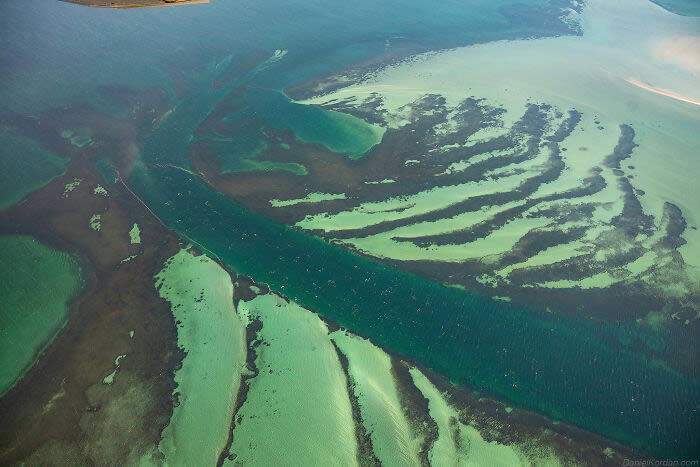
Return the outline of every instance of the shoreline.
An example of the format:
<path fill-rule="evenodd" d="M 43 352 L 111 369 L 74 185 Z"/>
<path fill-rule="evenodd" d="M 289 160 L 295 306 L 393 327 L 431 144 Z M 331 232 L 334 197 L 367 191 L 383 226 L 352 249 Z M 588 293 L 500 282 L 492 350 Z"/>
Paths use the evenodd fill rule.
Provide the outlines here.
<path fill-rule="evenodd" d="M 696 100 L 691 98 L 685 97 L 670 91 L 650 86 L 632 78 L 626 78 L 625 81 L 632 85 L 651 92 L 683 102 L 689 103 L 695 105 L 700 106 L 700 100 Z"/>

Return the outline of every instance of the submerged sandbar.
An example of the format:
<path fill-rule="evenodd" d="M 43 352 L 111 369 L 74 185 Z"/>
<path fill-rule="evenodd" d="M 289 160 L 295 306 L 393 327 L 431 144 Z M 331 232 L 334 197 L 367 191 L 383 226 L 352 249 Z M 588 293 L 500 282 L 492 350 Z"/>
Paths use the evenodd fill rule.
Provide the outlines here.
<path fill-rule="evenodd" d="M 245 328 L 236 314 L 233 303 L 233 286 L 228 272 L 207 256 L 197 255 L 191 250 L 183 249 L 167 261 L 163 269 L 156 277 L 160 295 L 169 302 L 178 325 L 178 345 L 187 353 L 180 368 L 175 374 L 177 402 L 170 423 L 163 432 L 159 448 L 169 465 L 200 465 L 204 463 L 215 465 L 228 440 L 230 423 L 233 416 L 234 405 L 246 356 L 245 343 Z"/>
<path fill-rule="evenodd" d="M 78 260 L 70 254 L 54 250 L 28 236 L 1 236 L 0 241 L 0 294 L 3 298 L 0 307 L 0 396 L 8 391 L 28 370 L 65 324 L 68 318 L 69 304 L 71 298 L 75 296 L 82 286 L 81 270 Z"/>

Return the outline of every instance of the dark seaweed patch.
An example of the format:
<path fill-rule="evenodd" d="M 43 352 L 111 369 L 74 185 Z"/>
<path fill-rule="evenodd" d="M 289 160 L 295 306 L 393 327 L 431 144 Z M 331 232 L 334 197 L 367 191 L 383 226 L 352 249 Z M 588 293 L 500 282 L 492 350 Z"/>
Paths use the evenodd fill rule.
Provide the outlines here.
<path fill-rule="evenodd" d="M 682 236 L 687 227 L 687 223 L 679 207 L 669 202 L 665 202 L 662 221 L 662 225 L 665 225 L 665 234 L 657 245 L 662 248 L 675 250 L 687 243 L 685 239 Z"/>
<path fill-rule="evenodd" d="M 429 405 L 429 401 L 415 385 L 409 371 L 408 365 L 393 354 L 391 361 L 391 369 L 392 375 L 397 386 L 400 404 L 404 413 L 407 417 L 410 425 L 415 434 L 423 437 L 419 458 L 422 465 L 429 466 L 430 464 L 428 456 L 430 449 L 435 441 L 438 437 L 438 426 L 434 419 L 430 416 Z"/>
<path fill-rule="evenodd" d="M 246 362 L 247 374 L 242 374 L 240 386 L 235 404 L 227 443 L 220 454 L 217 463 L 217 467 L 221 467 L 224 463 L 226 459 L 233 461 L 236 457 L 235 453 L 231 452 L 231 447 L 235 436 L 234 431 L 236 427 L 241 421 L 241 417 L 238 413 L 245 402 L 250 388 L 250 380 L 258 376 L 260 371 L 256 364 L 257 354 L 257 347 L 264 342 L 257 335 L 263 327 L 262 321 L 258 318 L 252 318 L 246 328 L 246 345 L 247 351 Z"/>
<path fill-rule="evenodd" d="M 613 151 L 613 153 L 607 156 L 604 161 L 604 165 L 609 168 L 620 169 L 620 165 L 621 161 L 631 157 L 633 149 L 638 146 L 634 140 L 635 134 L 634 129 L 629 125 L 623 124 L 620 125 L 621 135 L 616 146 Z"/>

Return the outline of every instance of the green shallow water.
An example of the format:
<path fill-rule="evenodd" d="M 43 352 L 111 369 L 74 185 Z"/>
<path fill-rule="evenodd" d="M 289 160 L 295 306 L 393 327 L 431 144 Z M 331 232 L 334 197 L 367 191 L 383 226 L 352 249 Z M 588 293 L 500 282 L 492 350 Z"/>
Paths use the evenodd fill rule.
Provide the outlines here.
<path fill-rule="evenodd" d="M 275 129 L 290 129 L 297 139 L 304 142 L 321 144 L 336 153 L 349 155 L 353 159 L 359 158 L 381 141 L 385 128 L 372 124 L 350 115 L 300 104 L 293 102 L 282 93 L 269 89 L 263 89 L 252 86 L 246 91 L 243 109 L 229 116 L 227 120 L 234 120 L 241 125 L 240 134 L 233 138 L 200 138 L 207 141 L 216 156 L 221 172 L 236 172 L 262 170 L 284 170 L 300 175 L 306 175 L 306 168 L 300 164 L 291 162 L 280 162 L 260 161 L 256 159 L 268 147 L 260 124 L 261 115 L 268 126 Z"/>
<path fill-rule="evenodd" d="M 237 310 L 243 320 L 258 319 L 262 321 L 262 328 L 255 336 L 265 342 L 257 347 L 255 363 L 259 373 L 249 381 L 250 387 L 245 401 L 237 413 L 231 452 L 236 458 L 232 461 L 226 460 L 225 466 L 251 465 L 256 466 L 296 465 L 315 466 L 338 465 L 349 466 L 356 465 L 356 447 L 351 405 L 346 390 L 346 379 L 339 360 L 328 336 L 328 328 L 317 315 L 275 295 L 260 295 L 247 302 L 239 301 Z"/>
<path fill-rule="evenodd" d="M 26 372 L 36 361 L 39 356 L 68 320 L 68 302 L 81 289 L 82 281 L 79 263 L 72 255 L 51 249 L 31 237 L 23 236 L 1 236 L 0 241 L 0 296 L 4 298 L 0 304 L 0 396 L 8 391 Z"/>
<path fill-rule="evenodd" d="M 196 256 L 191 252 L 183 249 L 167 261 L 163 269 L 156 277 L 156 286 L 161 297 L 170 303 L 174 318 L 178 324 L 178 346 L 187 352 L 181 366 L 175 374 L 177 404 L 169 424 L 163 432 L 159 450 L 165 457 L 166 465 L 215 465 L 228 439 L 230 422 L 233 416 L 234 406 L 246 357 L 245 338 L 245 327 L 237 315 L 233 305 L 233 287 L 229 274 L 219 265 L 204 255 Z"/>
<path fill-rule="evenodd" d="M 95 167 L 96 169 L 103 179 L 105 183 L 110 184 L 114 183 L 118 180 L 115 168 L 109 160 L 110 159 L 102 158 L 95 161 Z"/>
<path fill-rule="evenodd" d="M 267 283 L 306 306 L 386 346 L 418 360 L 458 381 L 500 398 L 665 456 L 698 457 L 697 433 L 700 429 L 700 387 L 697 383 L 650 362 L 628 349 L 646 346 L 653 337 L 631 328 L 567 319 L 492 300 L 444 286 L 349 253 L 254 214 L 207 188 L 200 180 L 178 169 L 155 167 L 156 163 L 189 167 L 189 145 L 196 129 L 230 88 L 212 89 L 212 76 L 198 71 L 188 78 L 187 96 L 156 132 L 134 141 L 142 153 L 128 183 L 168 225 L 240 272 Z M 359 62 L 389 47 L 451 47 L 475 42 L 566 33 L 546 18 L 547 1 L 448 1 L 438 4 L 414 1 L 359 1 L 340 5 L 318 0 L 303 2 L 213 2 L 202 7 L 164 8 L 118 12 L 83 8 L 58 2 L 24 2 L 9 0 L 0 7 L 8 19 L 6 36 L 11 43 L 0 51 L 0 66 L 9 73 L 1 78 L 0 100 L 12 110 L 26 112 L 82 101 L 106 110 L 110 107 L 96 97 L 95 84 L 125 84 L 141 90 L 153 85 L 168 87 L 168 76 L 157 66 L 169 60 L 189 69 L 207 65 L 213 58 L 258 48 L 291 50 L 281 62 L 255 78 L 254 85 L 271 90 L 245 91 L 247 110 L 273 127 L 291 127 L 299 138 L 340 150 L 354 130 L 341 121 L 330 122 L 316 109 L 298 107 L 281 98 L 280 90 L 295 81 Z M 241 154 L 255 151 L 253 143 L 241 145 Z M 34 58 L 26 63 L 15 59 L 20 55 Z M 653 345 L 662 348 L 669 343 L 656 340 Z"/>
<path fill-rule="evenodd" d="M 700 3 L 695 0 L 651 0 L 655 3 L 667 10 L 675 14 L 686 16 L 700 16 Z"/>
<path fill-rule="evenodd" d="M 646 345 L 653 337 L 630 328 L 564 318 L 503 303 L 439 284 L 343 251 L 316 238 L 272 222 L 211 191 L 200 180 L 180 170 L 154 167 L 153 163 L 168 163 L 188 167 L 188 138 L 223 91 L 200 88 L 143 144 L 143 161 L 136 165 L 129 182 L 137 193 L 166 223 L 241 273 L 249 274 L 302 304 L 379 343 L 430 366 L 456 381 L 516 404 L 580 426 L 643 449 L 669 456 L 691 456 L 698 450 L 695 440 L 700 416 L 691 410 L 700 402 L 700 384 L 654 364 L 628 349 L 634 344 Z M 654 337 L 656 347 L 668 345 Z"/>
<path fill-rule="evenodd" d="M 59 157 L 47 151 L 34 141 L 23 137 L 11 129 L 0 125 L 0 174 L 0 210 L 5 209 L 18 202 L 30 193 L 40 188 L 56 177 L 65 173 L 68 160 Z"/>
<path fill-rule="evenodd" d="M 338 112 L 316 108 L 292 102 L 281 93 L 251 88 L 246 94 L 246 99 L 250 104 L 250 112 L 264 115 L 267 123 L 274 128 L 288 128 L 293 131 L 297 139 L 309 143 L 316 143 L 324 145 L 332 151 L 339 153 L 347 153 L 353 158 L 358 158 L 380 142 L 385 129 L 377 125 L 371 125 L 356 117 Z"/>

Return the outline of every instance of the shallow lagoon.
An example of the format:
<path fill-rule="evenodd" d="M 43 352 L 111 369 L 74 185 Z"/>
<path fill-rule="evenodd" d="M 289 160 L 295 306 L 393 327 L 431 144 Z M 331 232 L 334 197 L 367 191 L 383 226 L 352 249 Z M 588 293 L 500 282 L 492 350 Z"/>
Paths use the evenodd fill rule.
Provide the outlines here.
<path fill-rule="evenodd" d="M 0 396 L 8 391 L 38 359 L 41 354 L 68 320 L 69 302 L 79 291 L 83 284 L 79 264 L 76 258 L 66 253 L 54 250 L 30 237 L 24 236 L 1 236 L 0 241 L 0 294 L 3 298 L 0 310 Z"/>
<path fill-rule="evenodd" d="M 129 183 L 154 211 L 183 235 L 240 272 L 249 274 L 310 308 L 409 357 L 415 358 L 461 382 L 514 403 L 629 443 L 669 455 L 694 450 L 693 438 L 700 416 L 685 412 L 700 396 L 698 383 L 646 361 L 644 357 L 627 350 L 617 336 L 628 333 L 643 348 L 647 339 L 644 330 L 567 319 L 499 303 L 422 279 L 347 253 L 325 243 L 257 216 L 206 188 L 202 182 L 181 170 L 155 168 L 154 163 L 188 167 L 187 138 L 226 89 L 212 90 L 199 86 L 143 144 L 143 163 L 136 166 Z M 647 419 L 659 420 L 657 425 L 648 426 Z M 186 185 L 189 196 L 178 195 Z M 609 384 L 602 393 L 600 380 Z M 687 423 L 676 423 L 681 416 Z"/>
<path fill-rule="evenodd" d="M 649 2 L 641 0 L 626 0 L 615 2 L 588 1 L 580 20 L 584 32 L 582 36 L 549 38 L 526 41 L 501 41 L 418 56 L 409 61 L 388 67 L 365 81 L 306 102 L 320 103 L 333 99 L 340 100 L 375 92 L 383 97 L 383 108 L 392 113 L 426 93 L 435 93 L 445 97 L 452 105 L 471 95 L 484 98 L 489 105 L 501 106 L 514 116 L 520 116 L 527 103 L 543 103 L 553 105 L 563 112 L 573 108 L 582 112 L 589 130 L 566 142 L 569 152 L 585 145 L 587 153 L 567 154 L 569 175 L 580 179 L 606 155 L 612 151 L 622 123 L 630 124 L 635 130 L 638 146 L 629 162 L 635 166 L 634 184 L 644 188 L 645 195 L 640 197 L 643 208 L 654 215 L 660 215 L 665 201 L 677 203 L 691 227 L 700 225 L 700 194 L 695 180 L 700 164 L 694 155 L 700 153 L 700 136 L 696 130 L 700 120 L 700 106 L 657 94 L 633 84 L 637 80 L 696 102 L 700 101 L 697 51 L 680 49 L 667 53 L 668 45 L 690 38 L 697 40 L 698 22 L 696 18 L 676 16 Z M 688 243 L 681 248 L 685 260 L 695 268 L 700 267 L 700 230 L 689 229 L 683 234 Z M 311 219 L 299 225 L 318 228 Z M 605 129 L 596 131 L 597 124 Z"/>
<path fill-rule="evenodd" d="M 0 147 L 0 210 L 8 208 L 20 201 L 28 194 L 40 188 L 56 177 L 64 173 L 68 161 L 49 152 L 36 142 L 23 137 L 14 129 L 0 125 L 0 139 L 3 143 Z"/>
<path fill-rule="evenodd" d="M 193 13 L 163 9 L 156 12 L 98 12 L 54 3 L 40 10 L 41 34 L 23 31 L 22 25 L 34 20 L 18 2 L 7 2 L 12 21 L 9 36 L 22 38 L 13 47 L 35 55 L 36 62 L 16 67 L 6 79 L 1 98 L 11 108 L 22 111 L 84 101 L 111 112 L 110 104 L 100 99 L 92 83 L 128 84 L 140 89 L 169 80 L 153 63 L 172 58 L 195 73 L 184 101 L 154 134 L 140 137 L 141 158 L 129 178 L 129 184 L 168 225 L 238 271 L 248 273 L 313 309 L 406 355 L 422 361 L 456 380 L 513 402 L 655 452 L 674 455 L 694 454 L 698 414 L 686 412 L 698 402 L 698 383 L 650 363 L 621 343 L 621 336 L 644 345 L 648 337 L 636 329 L 566 319 L 492 301 L 438 284 L 344 252 L 319 240 L 273 223 L 210 191 L 199 179 L 178 169 L 153 167 L 155 163 L 169 163 L 188 168 L 188 145 L 198 125 L 227 90 L 212 91 L 205 64 L 250 46 L 290 49 L 277 68 L 256 78 L 256 84 L 278 91 L 297 80 L 361 60 L 392 43 L 416 41 L 436 49 L 480 40 L 548 34 L 540 25 L 509 24 L 494 2 L 479 2 L 477 9 L 459 8 L 456 1 L 436 8 L 415 2 L 412 9 L 398 9 L 396 4 L 367 2 L 346 7 L 334 17 L 339 27 L 329 27 L 324 16 L 289 11 L 293 8 L 274 4 L 260 6 L 218 2 Z M 193 37 L 199 34 L 213 39 L 193 47 L 186 43 L 174 51 L 161 47 L 173 37 Z M 50 78 L 65 85 L 58 88 L 25 79 L 38 71 L 34 68 L 56 67 Z M 414 20 L 425 16 L 428 10 L 444 23 L 441 29 Z M 156 25 L 160 36 L 144 38 L 144 24 Z M 104 67 L 103 47 L 112 45 L 111 67 Z M 255 34 L 256 24 L 272 25 L 273 34 Z M 305 5 L 313 12 L 327 8 L 323 1 Z M 357 14 L 366 15 L 370 11 L 373 22 L 357 21 Z M 333 43 L 315 40 L 314 34 L 333 37 Z M 75 14 L 89 26 L 75 29 Z M 104 38 L 105 42 L 84 40 L 91 35 Z M 1 55 L 1 63 L 10 63 L 9 55 Z M 298 28 L 303 19 L 309 22 L 309 28 Z M 601 379 L 610 385 L 601 392 Z M 649 419 L 658 420 L 658 425 L 648 426 Z M 319 142 L 330 138 L 321 131 Z M 224 36 L 231 39 L 212 46 Z M 374 38 L 360 44 L 360 37 Z M 236 14 L 248 8 L 248 16 Z M 236 16 L 240 24 L 230 24 Z"/>
<path fill-rule="evenodd" d="M 697 420 L 694 415 L 679 415 L 698 398 L 698 384 L 664 368 L 652 365 L 640 356 L 625 350 L 617 336 L 631 333 L 632 340 L 643 343 L 647 338 L 643 331 L 598 323 L 584 322 L 502 304 L 426 280 L 342 251 L 317 239 L 266 220 L 211 192 L 195 178 L 179 170 L 170 170 L 159 175 L 134 172 L 131 182 L 141 197 L 182 234 L 238 271 L 246 273 L 346 326 L 406 355 L 420 360 L 457 381 L 563 420 L 571 422 L 640 447 L 648 446 L 649 426 L 642 421 L 652 417 L 660 423 L 653 427 L 654 450 L 667 453 L 691 452 Z M 190 197 L 177 197 L 182 185 L 192 189 Z M 600 380 L 608 381 L 609 386 L 601 393 Z M 213 210 L 203 212 L 201 208 L 206 202 Z M 677 424 L 678 415 L 684 417 L 688 423 Z M 183 214 L 197 212 L 197 219 Z"/>

